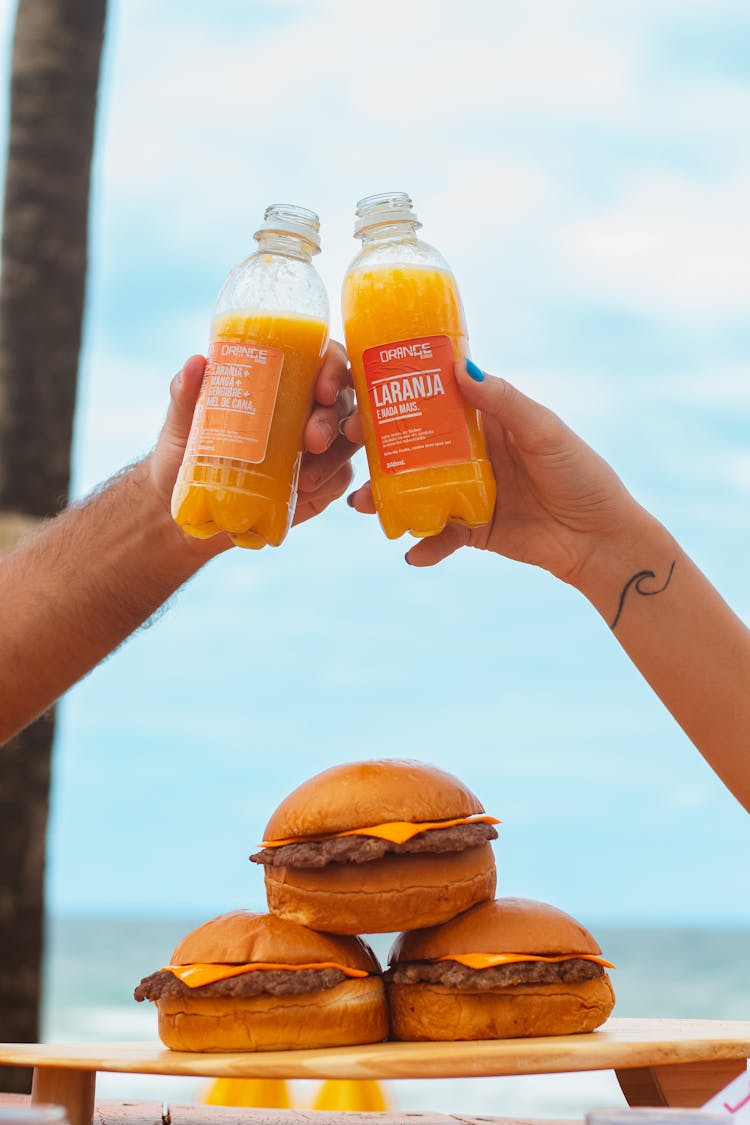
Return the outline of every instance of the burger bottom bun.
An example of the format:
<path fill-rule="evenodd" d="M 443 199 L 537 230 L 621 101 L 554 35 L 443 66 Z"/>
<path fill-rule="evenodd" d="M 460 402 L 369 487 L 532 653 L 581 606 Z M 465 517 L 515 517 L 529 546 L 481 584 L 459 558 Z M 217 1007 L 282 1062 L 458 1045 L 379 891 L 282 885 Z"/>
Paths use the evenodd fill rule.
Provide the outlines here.
<path fill-rule="evenodd" d="M 343 935 L 398 932 L 437 925 L 446 921 L 477 903 L 493 898 L 496 884 L 496 869 L 491 845 L 486 844 L 455 853 L 387 855 L 380 859 L 360 864 L 330 864 L 323 868 L 266 867 L 265 878 L 268 906 L 272 913 L 316 930 Z"/>
<path fill-rule="evenodd" d="M 290 996 L 274 996 L 267 994 L 247 998 L 201 997 L 163 998 L 158 1001 L 158 1029 L 161 1040 L 170 1049 L 184 1051 L 217 1052 L 281 1050 L 363 1044 L 382 1041 L 388 1034 L 388 1018 L 383 983 L 379 976 L 347 980 L 332 988 Z"/>
<path fill-rule="evenodd" d="M 427 983 L 407 984 L 393 983 L 388 985 L 392 1038 L 409 1041 L 446 1041 L 548 1036 L 590 1032 L 605 1021 L 614 1007 L 614 995 L 609 978 L 605 973 L 603 977 L 575 984 L 523 985 L 483 992 L 468 992 Z"/>

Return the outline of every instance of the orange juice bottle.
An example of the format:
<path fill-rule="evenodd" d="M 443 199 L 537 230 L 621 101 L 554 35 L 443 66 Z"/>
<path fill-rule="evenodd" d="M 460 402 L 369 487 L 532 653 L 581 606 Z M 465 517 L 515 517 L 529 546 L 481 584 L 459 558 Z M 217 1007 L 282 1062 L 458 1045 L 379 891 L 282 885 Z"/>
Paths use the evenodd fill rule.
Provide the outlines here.
<path fill-rule="evenodd" d="M 456 282 L 445 260 L 435 249 L 417 238 L 416 231 L 421 226 L 406 193 L 373 195 L 358 202 L 355 233 L 364 243 L 344 278 L 342 303 L 346 341 L 363 428 L 375 505 L 385 534 L 393 539 L 408 531 L 417 538 L 437 534 L 451 520 L 471 527 L 489 523 L 495 506 L 495 481 L 487 455 L 478 412 L 465 403 L 455 378 L 455 361 L 468 355 L 468 342 L 462 306 Z"/>
<path fill-rule="evenodd" d="M 181 469 L 172 496 L 172 517 L 187 533 L 203 539 L 225 530 L 237 545 L 253 549 L 282 543 L 294 516 L 305 426 L 313 403 L 314 386 L 328 339 L 329 308 L 324 286 L 312 263 L 312 256 L 320 251 L 319 222 L 313 211 L 289 205 L 274 205 L 266 209 L 263 226 L 255 233 L 259 249 L 230 272 L 218 296 L 213 315 L 208 361 Z"/>

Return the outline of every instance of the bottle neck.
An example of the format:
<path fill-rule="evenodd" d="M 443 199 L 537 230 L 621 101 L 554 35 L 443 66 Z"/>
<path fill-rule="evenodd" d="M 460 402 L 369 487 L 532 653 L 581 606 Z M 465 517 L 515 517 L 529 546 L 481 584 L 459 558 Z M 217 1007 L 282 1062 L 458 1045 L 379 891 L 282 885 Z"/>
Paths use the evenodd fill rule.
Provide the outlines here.
<path fill-rule="evenodd" d="M 395 222 L 379 224 L 362 230 L 359 235 L 362 241 L 363 247 L 391 241 L 418 241 L 416 232 L 420 224 L 400 220 Z"/>
<path fill-rule="evenodd" d="M 317 252 L 317 248 L 305 239 L 294 234 L 274 231 L 260 232 L 256 235 L 258 243 L 258 253 L 263 254 L 269 253 L 278 254 L 306 262 L 311 262 L 313 255 Z"/>

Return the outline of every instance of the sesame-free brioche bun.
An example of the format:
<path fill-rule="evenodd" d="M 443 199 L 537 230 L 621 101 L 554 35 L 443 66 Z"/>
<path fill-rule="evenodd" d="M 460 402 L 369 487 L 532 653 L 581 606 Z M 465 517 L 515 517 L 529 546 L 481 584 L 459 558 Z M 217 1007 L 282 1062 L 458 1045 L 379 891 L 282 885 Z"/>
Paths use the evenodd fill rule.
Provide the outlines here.
<path fill-rule="evenodd" d="M 287 1050 L 364 1044 L 382 1041 L 388 1034 L 388 1020 L 382 978 L 369 977 L 347 980 L 334 988 L 292 996 L 261 995 L 242 999 L 223 997 L 181 1000 L 177 998 L 165 998 L 158 1002 L 158 1033 L 163 1043 L 171 1050 L 213 1052 Z"/>
<path fill-rule="evenodd" d="M 180 965 L 195 963 L 239 964 L 263 962 L 293 965 L 331 961 L 339 962 L 352 969 L 379 975 L 381 968 L 373 951 L 365 941 L 317 931 L 273 915 L 237 909 L 203 923 L 184 937 L 172 953 L 171 964 Z"/>
<path fill-rule="evenodd" d="M 172 1050 L 211 1052 L 274 1050 L 352 1045 L 382 1041 L 388 1034 L 388 1019 L 384 987 L 377 959 L 367 943 L 355 937 L 324 934 L 271 915 L 238 910 L 210 920 L 187 935 L 176 947 L 170 963 L 172 967 L 265 964 L 273 968 L 254 970 L 247 974 L 257 984 L 266 973 L 274 988 L 243 996 L 240 975 L 202 987 L 191 988 L 176 980 L 170 971 L 162 970 L 143 981 L 135 997 L 154 999 L 158 1009 L 158 1033 L 164 1044 Z M 295 970 L 294 966 L 340 966 L 369 975 L 345 978 L 330 986 L 320 981 L 325 970 Z M 316 980 L 312 987 L 302 981 L 306 978 Z M 229 982 L 230 994 L 222 994 Z"/>
<path fill-rule="evenodd" d="M 503 898 L 479 904 L 443 925 L 400 934 L 391 949 L 386 977 L 393 1038 L 404 1040 L 462 1040 L 547 1036 L 591 1032 L 606 1020 L 613 1009 L 615 1000 L 609 977 L 599 964 L 588 959 L 602 954 L 593 936 L 571 916 L 548 904 L 517 898 Z M 450 958 L 471 955 L 522 954 L 566 960 L 552 963 L 517 961 L 505 966 L 468 969 Z M 560 980 L 544 979 L 545 973 L 559 974 Z"/>
<path fill-rule="evenodd" d="M 452 774 L 418 761 L 405 759 L 377 759 L 334 766 L 305 781 L 284 799 L 270 818 L 263 837 L 270 840 L 330 834 L 392 821 L 434 821 L 468 816 L 486 811 L 477 797 Z"/>
<path fill-rule="evenodd" d="M 389 963 L 430 960 L 456 953 L 524 953 L 540 955 L 583 954 L 601 955 L 601 949 L 589 931 L 567 913 L 551 905 L 539 901 L 512 897 L 506 897 L 484 902 L 454 918 L 446 924 L 398 935 L 389 952 Z"/>
<path fill-rule="evenodd" d="M 493 993 L 462 992 L 431 984 L 390 984 L 388 988 L 392 1038 L 409 1041 L 449 1041 L 553 1036 L 591 1032 L 607 1019 L 614 1007 L 614 996 L 607 974 L 602 978 L 573 985 L 546 985 L 520 986 Z"/>
<path fill-rule="evenodd" d="M 466 824 L 466 817 L 491 822 L 478 798 L 455 776 L 423 762 L 399 759 L 377 759 L 334 766 L 307 780 L 287 796 L 272 815 L 264 832 L 264 853 L 250 858 L 265 863 L 265 885 L 270 912 L 313 928 L 341 934 L 392 932 L 437 924 L 494 895 L 496 882 L 494 856 L 488 840 L 497 834 L 489 824 Z M 406 840 L 388 831 L 405 825 L 412 835 Z M 368 851 L 376 844 L 380 851 Z"/>
<path fill-rule="evenodd" d="M 491 846 L 487 844 L 460 852 L 438 854 L 388 855 L 374 862 L 359 864 L 332 864 L 322 868 L 267 867 L 264 872 L 269 911 L 312 928 L 344 934 L 395 932 L 413 927 L 433 926 L 483 900 L 492 898 L 496 885 L 496 870 Z"/>

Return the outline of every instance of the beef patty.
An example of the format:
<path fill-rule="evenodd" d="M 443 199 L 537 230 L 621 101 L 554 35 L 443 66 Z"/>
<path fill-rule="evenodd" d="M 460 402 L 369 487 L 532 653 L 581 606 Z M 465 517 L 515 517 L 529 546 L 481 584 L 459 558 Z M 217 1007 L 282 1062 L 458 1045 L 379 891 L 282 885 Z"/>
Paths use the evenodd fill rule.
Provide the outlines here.
<path fill-rule="evenodd" d="M 190 987 L 168 970 L 160 970 L 142 979 L 133 994 L 137 1001 L 149 1000 L 156 1001 L 162 998 L 198 997 L 252 997 L 260 994 L 283 995 L 294 995 L 333 988 L 349 977 L 339 969 L 329 968 L 291 971 L 281 970 L 256 970 L 197 987 Z"/>
<path fill-rule="evenodd" d="M 600 977 L 605 973 L 603 967 L 595 962 L 573 957 L 562 962 L 521 961 L 479 970 L 471 969 L 455 961 L 405 962 L 385 972 L 385 979 L 394 983 L 431 983 L 466 991 L 483 991 L 516 985 L 535 984 L 579 983 Z"/>
<path fill-rule="evenodd" d="M 305 868 L 320 868 L 332 863 L 364 863 L 379 859 L 386 854 L 433 853 L 459 852 L 469 848 L 479 846 L 497 838 L 497 831 L 492 825 L 483 823 L 470 823 L 443 828 L 427 829 L 401 844 L 377 837 L 364 835 L 344 836 L 316 842 L 295 843 L 262 850 L 250 856 L 252 862 L 266 865 Z"/>

